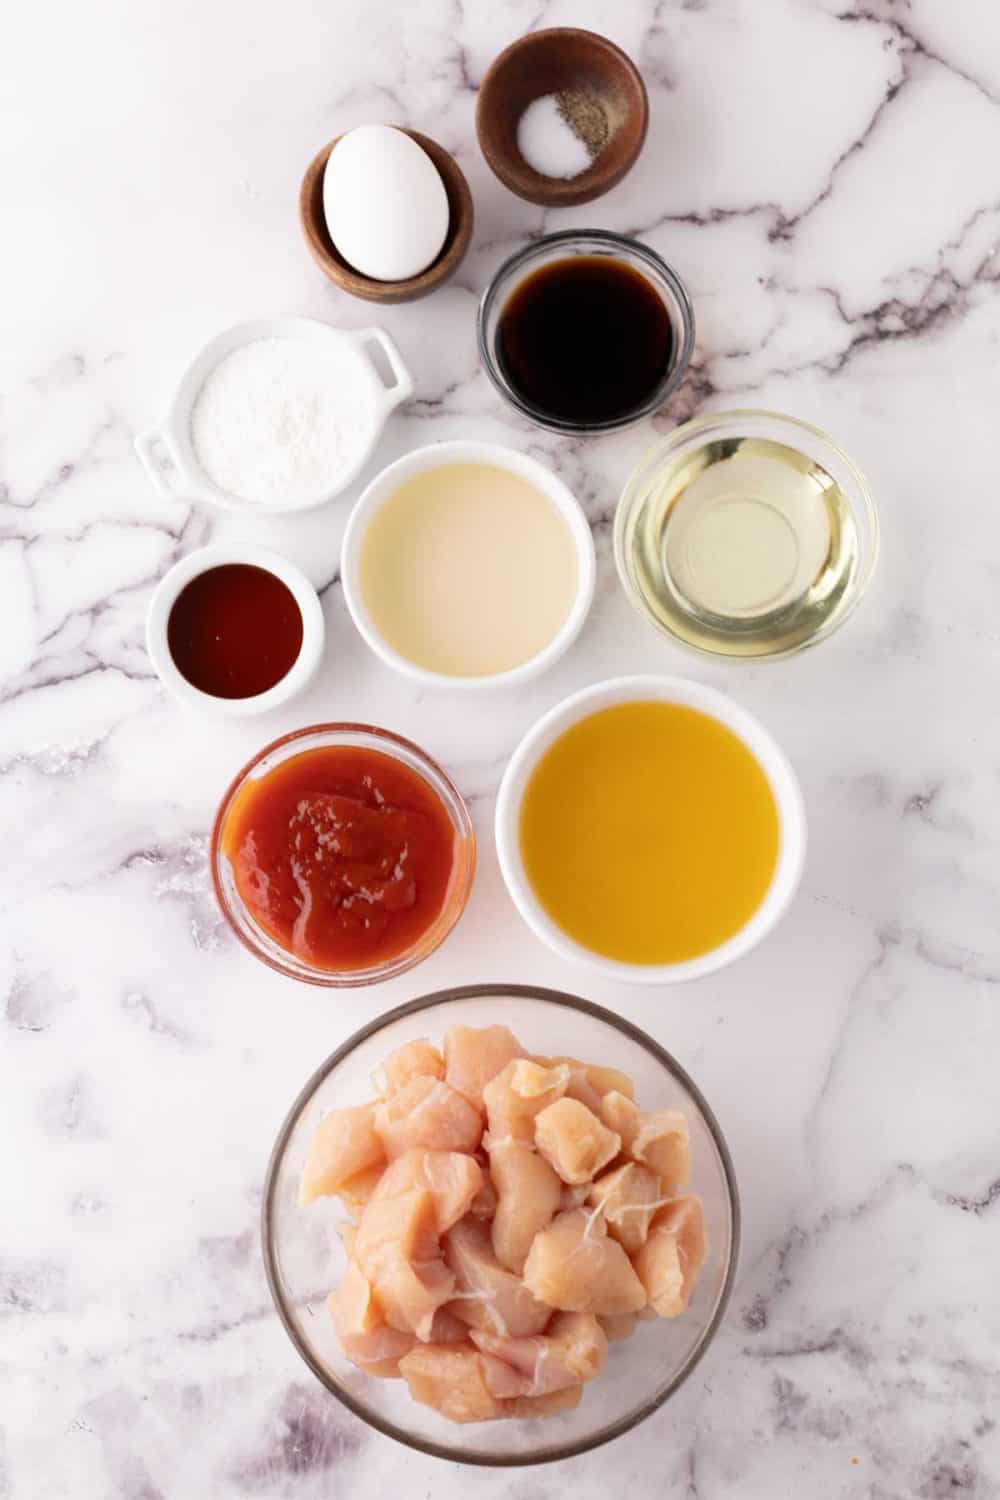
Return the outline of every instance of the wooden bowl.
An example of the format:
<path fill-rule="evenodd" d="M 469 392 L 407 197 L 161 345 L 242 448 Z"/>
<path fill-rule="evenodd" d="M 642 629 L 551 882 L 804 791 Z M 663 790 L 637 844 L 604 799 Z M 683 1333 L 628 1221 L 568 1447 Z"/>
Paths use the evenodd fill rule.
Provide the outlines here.
<path fill-rule="evenodd" d="M 440 175 L 447 195 L 450 216 L 448 233 L 440 254 L 432 264 L 416 276 L 397 281 L 383 281 L 368 277 L 356 270 L 339 254 L 328 232 L 323 203 L 323 180 L 328 157 L 341 137 L 336 137 L 320 150 L 309 165 L 302 182 L 299 201 L 301 227 L 309 249 L 315 261 L 330 280 L 352 295 L 371 302 L 390 304 L 412 301 L 427 295 L 451 277 L 465 256 L 471 240 L 474 218 L 472 197 L 466 178 L 451 154 L 432 139 L 414 130 L 398 127 L 426 152 Z"/>
<path fill-rule="evenodd" d="M 476 119 L 479 144 L 492 170 L 511 191 L 530 202 L 546 206 L 568 206 L 591 201 L 615 186 L 632 167 L 644 143 L 648 122 L 648 97 L 640 73 L 624 52 L 606 38 L 589 31 L 573 28 L 552 28 L 524 35 L 505 49 L 491 64 L 479 89 Z M 549 178 L 533 169 L 521 155 L 517 142 L 518 123 L 526 107 L 538 97 L 575 89 L 596 95 L 605 110 L 611 130 L 610 139 L 587 169 L 572 179 Z"/>

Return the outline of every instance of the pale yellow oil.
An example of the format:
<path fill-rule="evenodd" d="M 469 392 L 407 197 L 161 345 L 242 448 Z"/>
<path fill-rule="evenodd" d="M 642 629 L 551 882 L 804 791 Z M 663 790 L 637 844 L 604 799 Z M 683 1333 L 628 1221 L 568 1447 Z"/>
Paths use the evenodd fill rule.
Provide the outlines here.
<path fill-rule="evenodd" d="M 850 504 L 832 475 L 802 452 L 765 438 L 717 440 L 681 457 L 676 466 L 658 475 L 630 522 L 622 543 L 628 555 L 623 561 L 633 586 L 656 621 L 688 644 L 711 652 L 744 657 L 778 655 L 796 650 L 830 627 L 851 600 L 859 559 L 856 527 Z"/>
<path fill-rule="evenodd" d="M 674 963 L 705 954 L 737 934 L 761 904 L 773 878 L 779 850 L 779 823 L 776 803 L 764 770 L 743 742 L 717 719 L 683 705 L 641 700 L 604 709 L 571 726 L 544 754 L 530 777 L 522 800 L 519 834 L 523 867 L 534 893 L 555 924 L 586 949 L 615 960 L 644 965 Z"/>

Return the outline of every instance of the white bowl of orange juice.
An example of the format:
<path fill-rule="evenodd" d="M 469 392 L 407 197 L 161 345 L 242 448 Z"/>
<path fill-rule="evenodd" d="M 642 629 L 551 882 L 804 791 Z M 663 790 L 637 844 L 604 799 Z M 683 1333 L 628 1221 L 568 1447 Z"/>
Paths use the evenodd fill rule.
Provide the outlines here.
<path fill-rule="evenodd" d="M 771 931 L 795 895 L 807 850 L 805 809 L 796 775 L 783 751 L 757 718 L 725 695 L 697 682 L 677 677 L 631 676 L 596 684 L 563 701 L 538 721 L 519 744 L 502 778 L 496 809 L 496 840 L 500 867 L 512 899 L 531 929 L 556 952 L 611 978 L 650 984 L 674 983 L 713 973 L 749 951 Z"/>

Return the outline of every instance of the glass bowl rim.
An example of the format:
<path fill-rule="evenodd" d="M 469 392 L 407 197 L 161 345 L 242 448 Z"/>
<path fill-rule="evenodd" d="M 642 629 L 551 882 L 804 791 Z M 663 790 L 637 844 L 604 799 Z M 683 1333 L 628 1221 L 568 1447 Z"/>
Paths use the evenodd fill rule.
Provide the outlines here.
<path fill-rule="evenodd" d="M 854 613 L 868 589 L 880 558 L 881 530 L 878 510 L 868 477 L 848 452 L 828 432 L 814 424 L 789 414 L 763 408 L 731 408 L 687 420 L 650 445 L 631 470 L 619 496 L 613 524 L 613 549 L 616 571 L 628 600 L 646 621 L 680 647 L 698 657 L 750 665 L 786 660 L 818 645 L 838 631 Z M 624 533 L 639 500 L 638 487 L 655 463 L 671 457 L 692 437 L 747 421 L 764 421 L 819 440 L 846 467 L 853 485 L 847 497 L 854 513 L 868 525 L 869 554 L 856 578 L 849 601 L 832 622 L 787 649 L 756 655 L 736 655 L 689 642 L 651 615 L 635 586 L 625 554 Z M 796 447 L 791 440 L 786 446 Z"/>
<path fill-rule="evenodd" d="M 734 1164 L 720 1124 L 699 1087 L 673 1055 L 629 1019 L 575 994 L 541 986 L 499 982 L 451 986 L 410 1000 L 371 1019 L 346 1039 L 307 1079 L 284 1118 L 269 1156 L 263 1187 L 260 1224 L 262 1255 L 267 1283 L 278 1316 L 294 1348 L 326 1390 L 369 1427 L 411 1449 L 446 1461 L 488 1468 L 526 1467 L 580 1456 L 624 1435 L 658 1410 L 690 1376 L 714 1340 L 726 1312 L 735 1282 L 741 1245 L 742 1215 Z M 461 1454 L 431 1440 L 416 1437 L 370 1411 L 333 1381 L 302 1340 L 287 1308 L 278 1270 L 273 1227 L 278 1173 L 290 1138 L 302 1114 L 328 1076 L 361 1044 L 398 1020 L 454 1001 L 509 996 L 565 1006 L 612 1027 L 644 1050 L 689 1093 L 704 1122 L 721 1163 L 731 1221 L 729 1252 L 716 1306 L 693 1349 L 661 1392 L 646 1400 L 598 1434 L 560 1445 L 550 1445 L 530 1454 Z"/>
<path fill-rule="evenodd" d="M 208 854 L 211 879 L 217 905 L 234 936 L 253 957 L 287 978 L 325 988 L 359 988 L 400 976 L 432 954 L 452 932 L 466 910 L 476 870 L 476 839 L 467 804 L 447 771 L 413 740 L 380 726 L 352 721 L 325 721 L 288 732 L 265 744 L 232 778 L 220 800 L 210 829 Z M 224 892 L 219 869 L 222 828 L 235 796 L 255 768 L 271 753 L 304 737 L 328 734 L 374 737 L 385 745 L 384 753 L 399 761 L 392 747 L 401 747 L 411 753 L 417 762 L 444 785 L 455 807 L 445 803 L 432 779 L 427 782 L 444 805 L 465 855 L 463 876 L 454 909 L 429 948 L 422 948 L 419 944 L 384 963 L 360 970 L 321 970 L 316 967 L 301 973 L 253 941 L 235 921 L 228 896 Z"/>
<path fill-rule="evenodd" d="M 494 389 L 516 410 L 543 429 L 570 435 L 603 435 L 627 428 L 655 412 L 675 392 L 686 376 L 695 344 L 695 314 L 692 299 L 682 278 L 661 255 L 639 239 L 601 228 L 560 230 L 533 239 L 505 259 L 493 274 L 479 300 L 476 319 L 476 337 L 480 363 Z M 668 373 L 642 404 L 617 418 L 602 422 L 581 422 L 559 419 L 521 397 L 502 376 L 485 332 L 487 320 L 503 287 L 528 262 L 550 249 L 590 240 L 618 249 L 641 259 L 668 285 L 680 308 L 683 335 Z"/>

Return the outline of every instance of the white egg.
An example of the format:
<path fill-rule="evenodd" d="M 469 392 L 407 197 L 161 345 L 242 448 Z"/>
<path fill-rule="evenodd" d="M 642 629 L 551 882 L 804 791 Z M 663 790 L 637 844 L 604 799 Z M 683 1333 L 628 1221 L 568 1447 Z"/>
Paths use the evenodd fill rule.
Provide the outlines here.
<path fill-rule="evenodd" d="M 400 281 L 416 275 L 431 265 L 441 252 L 449 228 L 449 206 L 442 178 L 427 153 L 403 131 L 383 125 L 365 125 L 346 133 L 330 153 L 324 173 L 323 200 L 327 228 L 337 251 L 355 269 L 368 277 L 384 281 Z"/>

